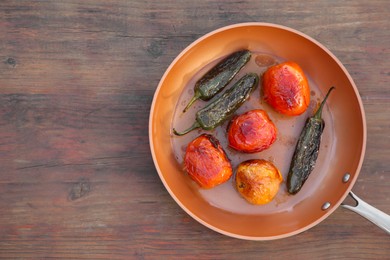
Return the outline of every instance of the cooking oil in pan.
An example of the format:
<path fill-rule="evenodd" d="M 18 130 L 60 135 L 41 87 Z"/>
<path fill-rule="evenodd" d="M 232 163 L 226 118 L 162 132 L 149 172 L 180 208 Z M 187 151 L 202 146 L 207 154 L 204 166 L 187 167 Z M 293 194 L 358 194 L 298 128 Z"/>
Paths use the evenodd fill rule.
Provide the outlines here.
<path fill-rule="evenodd" d="M 286 116 L 274 111 L 271 107 L 262 100 L 260 95 L 261 81 L 250 97 L 234 114 L 238 115 L 253 109 L 262 109 L 266 111 L 278 130 L 277 138 L 270 148 L 261 152 L 249 154 L 236 151 L 228 147 L 227 138 L 227 131 L 228 120 L 222 125 L 211 131 L 206 131 L 198 129 L 180 137 L 172 135 L 171 141 L 174 153 L 180 168 L 182 169 L 184 155 L 188 143 L 203 133 L 209 133 L 218 139 L 230 159 L 234 172 L 240 162 L 251 159 L 264 159 L 272 162 L 282 173 L 284 180 L 280 187 L 279 191 L 273 201 L 265 205 L 252 205 L 242 198 L 235 188 L 234 176 L 227 182 L 211 189 L 202 189 L 188 178 L 191 186 L 198 191 L 201 196 L 213 206 L 229 211 L 242 214 L 268 214 L 285 211 L 291 211 L 295 205 L 309 197 L 319 187 L 326 172 L 326 165 L 329 165 L 332 151 L 332 144 L 336 141 L 332 139 L 333 127 L 332 115 L 329 109 L 325 105 L 322 115 L 326 125 L 322 137 L 320 150 L 316 166 L 300 192 L 293 196 L 287 194 L 286 183 L 287 175 L 297 140 L 307 118 L 313 114 L 322 100 L 327 89 L 322 92 L 306 72 L 311 92 L 311 102 L 306 112 L 299 116 Z M 185 106 L 193 96 L 193 89 L 197 80 L 220 60 L 215 60 L 200 70 L 186 85 L 177 104 L 172 122 L 172 128 L 182 131 L 192 125 L 195 120 L 195 113 L 209 103 L 199 100 L 185 113 L 182 112 Z M 262 73 L 270 66 L 284 61 L 284 59 L 276 56 L 258 52 L 253 52 L 252 58 L 248 63 L 235 77 L 225 90 L 229 88 L 246 73 L 255 72 L 261 77 Z"/>

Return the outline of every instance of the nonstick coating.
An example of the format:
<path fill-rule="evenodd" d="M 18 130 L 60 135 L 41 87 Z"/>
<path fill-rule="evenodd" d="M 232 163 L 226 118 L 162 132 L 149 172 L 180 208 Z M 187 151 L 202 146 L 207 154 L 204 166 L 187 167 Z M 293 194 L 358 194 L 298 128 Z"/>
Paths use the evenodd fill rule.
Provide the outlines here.
<path fill-rule="evenodd" d="M 268 240 L 286 237 L 302 232 L 316 225 L 332 213 L 341 203 L 348 194 L 357 178 L 363 161 L 366 141 L 366 126 L 364 112 L 361 100 L 353 80 L 339 60 L 321 44 L 300 32 L 283 26 L 261 23 L 244 23 L 221 28 L 202 37 L 183 50 L 172 63 L 163 76 L 155 93 L 150 113 L 149 134 L 152 155 L 158 173 L 164 185 L 174 200 L 191 216 L 204 225 L 220 233 L 237 238 L 252 240 Z M 336 89 L 328 99 L 327 106 L 332 116 L 331 133 L 324 142 L 329 142 L 332 146 L 327 158 L 318 163 L 316 171 L 322 173 L 311 176 L 304 187 L 295 197 L 287 197 L 288 206 L 266 210 L 259 213 L 225 210 L 209 202 L 188 182 L 188 178 L 172 152 L 172 120 L 176 105 L 185 85 L 202 66 L 215 59 L 242 48 L 269 53 L 297 62 L 311 77 L 322 93 L 326 93 L 330 86 L 336 86 Z M 347 172 L 352 176 L 347 183 L 342 182 L 343 176 Z M 327 201 L 331 206 L 325 210 L 321 209 Z"/>

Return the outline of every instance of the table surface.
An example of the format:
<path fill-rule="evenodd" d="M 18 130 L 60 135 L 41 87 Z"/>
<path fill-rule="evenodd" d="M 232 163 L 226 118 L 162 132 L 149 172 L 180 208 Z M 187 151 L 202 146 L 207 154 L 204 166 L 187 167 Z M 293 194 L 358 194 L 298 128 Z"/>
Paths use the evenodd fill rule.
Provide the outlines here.
<path fill-rule="evenodd" d="M 390 259 L 390 236 L 360 216 L 340 207 L 325 220 L 311 229 L 293 237 L 273 241 L 259 242 L 234 239 L 212 231 L 194 220 L 177 205 L 165 189 L 155 169 L 150 152 L 148 134 L 148 119 L 154 92 L 162 75 L 174 58 L 189 44 L 210 31 L 230 24 L 253 21 L 274 23 L 291 27 L 309 35 L 323 44 L 339 58 L 354 79 L 362 98 L 367 119 L 368 138 L 364 164 L 353 191 L 364 200 L 385 212 L 390 214 L 390 86 L 390 6 L 388 0 L 324 1 L 178 1 L 168 0 L 156 1 L 124 0 L 102 1 L 0 1 L 0 158 L 1 162 L 0 187 L 0 258 L 131 259 L 251 259 L 295 257 L 299 259 L 338 259 L 343 258 Z"/>

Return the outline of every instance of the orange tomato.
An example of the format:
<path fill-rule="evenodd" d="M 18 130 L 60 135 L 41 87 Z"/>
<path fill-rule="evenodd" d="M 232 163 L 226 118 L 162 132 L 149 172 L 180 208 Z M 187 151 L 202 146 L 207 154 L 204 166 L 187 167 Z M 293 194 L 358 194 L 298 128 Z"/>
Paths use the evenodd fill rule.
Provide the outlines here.
<path fill-rule="evenodd" d="M 268 116 L 265 110 L 257 109 L 255 110 L 251 110 L 245 113 L 234 118 L 230 123 L 228 129 L 228 140 L 229 146 L 238 151 L 249 153 L 259 152 L 264 150 L 268 148 L 273 144 L 276 139 L 277 130 L 275 126 Z"/>
<path fill-rule="evenodd" d="M 259 205 L 268 203 L 273 200 L 277 193 L 279 189 L 280 183 L 284 180 L 280 172 L 271 162 L 265 160 L 257 159 L 253 159 L 255 160 L 250 160 L 240 163 L 237 169 L 235 181 L 236 181 L 236 187 L 238 191 L 242 196 L 245 199 L 252 204 Z"/>
<path fill-rule="evenodd" d="M 184 166 L 189 176 L 203 188 L 212 188 L 227 181 L 232 175 L 232 166 L 225 152 L 216 138 L 208 134 L 203 134 L 191 141 L 187 146 L 184 158 Z"/>
<path fill-rule="evenodd" d="M 289 61 L 272 66 L 263 74 L 262 81 L 262 92 L 264 100 L 276 110 L 280 113 L 291 116 L 299 115 L 305 112 L 310 102 L 310 88 L 306 77 L 302 69 L 297 63 Z"/>

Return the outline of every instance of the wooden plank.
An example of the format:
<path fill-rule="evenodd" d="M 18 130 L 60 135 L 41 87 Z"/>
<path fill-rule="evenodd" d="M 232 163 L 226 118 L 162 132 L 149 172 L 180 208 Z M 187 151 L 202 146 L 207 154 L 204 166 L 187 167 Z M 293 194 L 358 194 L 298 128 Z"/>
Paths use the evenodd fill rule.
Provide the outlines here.
<path fill-rule="evenodd" d="M 163 73 L 175 57 L 189 44 L 203 35 L 217 28 L 234 23 L 253 21 L 277 23 L 297 29 L 320 41 L 338 57 L 352 75 L 362 97 L 367 116 L 368 136 L 366 156 L 359 178 L 353 190 L 362 198 L 390 214 L 389 164 L 390 152 L 390 107 L 389 76 L 390 60 L 388 20 L 390 5 L 384 0 L 344 2 L 322 1 L 301 2 L 279 1 L 154 1 L 0 1 L 0 259 L 31 258 L 100 259 L 275 259 L 290 257 L 301 259 L 338 259 L 342 258 L 387 259 L 390 254 L 390 237 L 362 217 L 340 208 L 327 219 L 307 232 L 290 238 L 268 242 L 256 242 L 233 239 L 211 231 L 188 216 L 171 198 L 158 177 L 150 155 L 148 135 L 148 116 L 154 92 Z"/>

